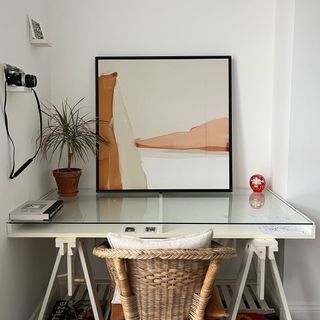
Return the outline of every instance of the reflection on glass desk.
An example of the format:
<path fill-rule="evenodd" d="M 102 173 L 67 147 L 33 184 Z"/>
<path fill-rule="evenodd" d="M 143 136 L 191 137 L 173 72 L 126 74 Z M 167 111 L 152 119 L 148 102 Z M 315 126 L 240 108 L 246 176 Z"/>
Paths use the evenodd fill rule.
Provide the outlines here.
<path fill-rule="evenodd" d="M 133 196 L 127 193 L 123 194 L 98 193 L 93 189 L 80 189 L 78 197 L 71 199 L 64 199 L 64 207 L 61 213 L 49 221 L 31 222 L 8 221 L 8 237 L 15 237 L 30 236 L 37 237 L 51 237 L 62 236 L 72 232 L 78 237 L 97 237 L 104 236 L 109 232 L 123 232 L 130 231 L 136 234 L 148 237 L 157 236 L 169 236 L 201 231 L 213 228 L 215 238 L 315 238 L 315 226 L 313 222 L 300 212 L 269 190 L 265 190 L 260 194 L 253 194 L 248 190 L 242 188 L 231 193 L 216 192 L 193 196 L 188 195 L 184 196 L 165 193 L 163 195 Z M 44 199 L 58 199 L 58 194 L 54 191 L 47 195 Z"/>

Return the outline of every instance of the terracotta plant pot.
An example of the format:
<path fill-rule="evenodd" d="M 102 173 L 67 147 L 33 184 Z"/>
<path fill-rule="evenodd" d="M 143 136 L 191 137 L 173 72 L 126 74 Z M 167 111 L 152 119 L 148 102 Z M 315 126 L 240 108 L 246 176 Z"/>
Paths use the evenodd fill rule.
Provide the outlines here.
<path fill-rule="evenodd" d="M 55 178 L 58 188 L 58 192 L 61 197 L 73 197 L 77 195 L 78 191 L 78 185 L 81 173 L 81 169 L 76 168 L 72 168 L 68 169 L 66 168 L 62 168 L 64 169 L 57 169 L 53 170 L 53 175 Z"/>

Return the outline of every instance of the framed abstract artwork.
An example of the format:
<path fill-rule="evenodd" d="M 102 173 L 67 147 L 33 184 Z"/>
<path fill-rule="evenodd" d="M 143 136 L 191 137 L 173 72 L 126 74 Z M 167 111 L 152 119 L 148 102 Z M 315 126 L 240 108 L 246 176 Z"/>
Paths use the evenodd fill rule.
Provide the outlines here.
<path fill-rule="evenodd" d="M 125 57 L 96 57 L 96 113 L 98 120 L 97 132 L 109 141 L 109 145 L 100 144 L 97 158 L 97 191 L 232 191 L 232 117 L 231 56 L 195 56 Z"/>

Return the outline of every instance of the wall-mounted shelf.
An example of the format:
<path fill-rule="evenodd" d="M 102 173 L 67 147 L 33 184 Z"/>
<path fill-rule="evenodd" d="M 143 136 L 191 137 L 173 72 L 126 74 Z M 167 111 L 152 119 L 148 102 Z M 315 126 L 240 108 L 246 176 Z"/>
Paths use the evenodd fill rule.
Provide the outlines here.
<path fill-rule="evenodd" d="M 22 86 L 7 86 L 7 91 L 10 92 L 15 92 L 26 93 L 30 93 L 32 91 L 31 88 L 26 87 Z"/>

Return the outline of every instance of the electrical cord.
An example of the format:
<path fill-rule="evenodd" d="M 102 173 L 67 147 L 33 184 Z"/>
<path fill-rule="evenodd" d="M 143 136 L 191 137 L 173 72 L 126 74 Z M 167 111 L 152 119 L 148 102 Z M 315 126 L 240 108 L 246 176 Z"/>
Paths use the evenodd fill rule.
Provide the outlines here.
<path fill-rule="evenodd" d="M 16 148 L 13 140 L 10 134 L 9 129 L 9 124 L 8 117 L 6 112 L 7 100 L 7 81 L 5 81 L 5 87 L 4 108 L 4 116 L 6 131 L 8 138 L 11 143 L 12 147 L 12 168 L 10 173 L 9 178 L 12 179 L 16 178 L 21 172 L 25 170 L 36 157 L 40 150 L 42 142 L 42 137 L 43 133 L 42 127 L 43 129 L 42 114 L 39 99 L 35 90 L 32 87 L 31 89 L 33 93 L 37 103 L 37 107 L 39 116 L 40 132 L 40 140 L 39 145 L 34 156 L 29 159 L 15 171 L 15 160 Z"/>

